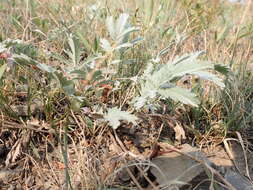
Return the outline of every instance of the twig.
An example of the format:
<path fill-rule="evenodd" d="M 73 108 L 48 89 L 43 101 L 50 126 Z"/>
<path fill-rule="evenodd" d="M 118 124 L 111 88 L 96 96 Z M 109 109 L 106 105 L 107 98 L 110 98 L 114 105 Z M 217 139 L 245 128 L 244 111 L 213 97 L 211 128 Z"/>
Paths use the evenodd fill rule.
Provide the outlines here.
<path fill-rule="evenodd" d="M 137 180 L 132 173 L 128 167 L 127 166 L 126 170 L 128 174 L 137 186 L 140 190 L 143 190 L 143 188 L 142 188 Z"/>
<path fill-rule="evenodd" d="M 142 169 L 137 165 L 136 166 L 144 178 L 147 180 L 154 190 L 160 190 L 156 187 L 158 186 L 154 186 L 156 185 L 147 177 Z"/>
<path fill-rule="evenodd" d="M 15 123 L 15 125 L 13 125 L 13 123 L 6 121 L 2 121 L 1 126 L 4 128 L 19 129 L 29 129 L 37 132 L 50 133 L 55 133 L 55 130 L 52 129 L 51 131 L 51 129 L 47 131 L 45 130 L 37 129 L 33 127 L 30 127 L 33 126 L 40 127 L 40 125 L 30 124 L 29 125 L 22 125 Z M 28 126 L 30 125 L 31 125 L 32 126 Z"/>

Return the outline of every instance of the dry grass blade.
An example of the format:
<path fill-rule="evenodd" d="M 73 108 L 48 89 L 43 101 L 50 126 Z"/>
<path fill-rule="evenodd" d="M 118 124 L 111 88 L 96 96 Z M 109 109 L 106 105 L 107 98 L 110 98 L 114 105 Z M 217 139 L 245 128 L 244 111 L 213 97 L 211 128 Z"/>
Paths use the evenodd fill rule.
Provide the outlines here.
<path fill-rule="evenodd" d="M 237 140 L 235 139 L 228 138 L 224 139 L 223 143 L 226 151 L 230 159 L 233 160 L 234 158 L 234 157 L 233 153 L 232 153 L 228 143 L 229 140 Z"/>
<path fill-rule="evenodd" d="M 113 189 L 115 185 L 125 188 L 145 189 L 146 183 L 152 189 L 162 188 L 161 182 L 148 178 L 153 167 L 162 179 L 168 177 L 163 170 L 156 165 L 152 161 L 164 154 L 163 148 L 155 145 L 164 142 L 171 144 L 186 143 L 211 149 L 223 143 L 229 156 L 241 173 L 252 179 L 251 169 L 251 148 L 247 146 L 252 142 L 252 134 L 242 135 L 248 128 L 252 129 L 253 79 L 252 67 L 253 59 L 253 0 L 239 1 L 244 3 L 232 3 L 225 0 L 202 1 L 186 0 L 181 1 L 173 0 L 123 0 L 116 3 L 112 0 L 79 0 L 73 1 L 51 0 L 0 1 L 0 141 L 0 171 L 7 169 L 14 171 L 18 168 L 25 168 L 20 178 L 10 183 L 0 183 L 0 189 L 61 189 L 73 182 L 73 189 Z M 220 184 L 232 190 L 231 184 L 236 187 L 225 174 L 224 178 L 219 174 L 220 168 L 213 167 L 201 159 L 179 155 L 181 149 L 168 146 L 168 154 L 172 152 L 194 164 L 203 165 L 208 172 L 211 183 L 210 189 L 214 189 Z M 187 169 L 179 170 L 178 164 L 173 164 L 178 172 L 177 176 L 186 175 L 186 170 L 189 175 L 194 176 Z M 117 180 L 121 169 L 127 174 L 127 180 Z M 234 152 L 233 142 L 234 134 L 237 135 L 236 145 L 238 152 Z M 172 182 L 182 185 L 185 181 L 178 178 Z M 111 112 L 116 106 L 120 111 Z M 124 121 L 133 121 L 133 126 Z M 229 159 L 229 166 L 233 167 L 233 163 Z M 221 163 L 225 161 L 214 156 Z M 116 130 L 111 129 L 108 121 Z M 227 154 L 223 150 L 219 155 Z M 213 84 L 224 88 L 217 88 Z M 196 184 L 194 180 L 190 185 Z M 138 116 L 138 120 L 133 117 Z"/>
<path fill-rule="evenodd" d="M 143 189 L 140 184 L 136 178 L 132 173 L 128 167 L 126 169 L 128 174 L 131 178 L 133 181 L 137 186 L 140 190 L 144 190 Z"/>
<path fill-rule="evenodd" d="M 27 124 L 24 124 L 22 125 L 15 122 L 5 121 L 6 120 L 1 120 L 1 124 L 3 128 L 14 129 L 27 129 L 38 132 L 47 133 L 53 133 L 51 134 L 55 133 L 55 130 L 53 128 L 49 128 L 49 130 L 43 130 L 38 128 L 43 127 L 40 125 L 27 122 Z"/>

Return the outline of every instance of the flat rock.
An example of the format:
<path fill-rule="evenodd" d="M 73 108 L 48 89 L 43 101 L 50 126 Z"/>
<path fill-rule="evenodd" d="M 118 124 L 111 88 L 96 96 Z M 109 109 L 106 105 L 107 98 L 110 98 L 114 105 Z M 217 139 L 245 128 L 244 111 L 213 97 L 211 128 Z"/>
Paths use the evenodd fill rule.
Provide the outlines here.
<path fill-rule="evenodd" d="M 248 178 L 244 177 L 245 173 L 245 164 L 243 161 L 243 153 L 238 146 L 233 145 L 232 148 L 234 163 L 237 163 L 237 168 L 239 168 L 241 173 L 235 172 L 235 168 L 232 161 L 230 159 L 226 154 L 226 152 L 218 147 L 213 150 L 217 153 L 208 159 L 204 153 L 199 151 L 198 148 L 193 147 L 188 144 L 185 144 L 180 147 L 180 153 L 173 151 L 162 155 L 155 158 L 151 161 L 155 166 L 150 169 L 151 173 L 156 177 L 156 180 L 160 187 L 167 190 L 171 190 L 178 189 L 187 184 L 193 185 L 193 179 L 199 178 L 200 174 L 206 173 L 206 171 L 203 165 L 195 160 L 199 160 L 203 161 L 211 166 L 215 166 L 216 170 L 237 190 L 253 190 L 253 183 Z M 247 162 L 251 165 L 251 159 Z M 203 180 L 208 178 L 206 174 L 206 178 L 203 178 Z M 206 186 L 207 190 L 210 187 Z M 223 190 L 227 190 L 226 188 Z"/>
<path fill-rule="evenodd" d="M 165 187 L 166 190 L 170 190 L 174 187 L 177 188 L 182 186 L 186 184 L 201 173 L 204 172 L 204 168 L 201 164 L 189 157 L 173 151 L 162 156 L 157 157 L 152 160 L 152 163 L 157 167 L 152 167 L 151 169 L 151 173 L 155 176 L 157 181 L 160 185 L 161 187 Z M 207 160 L 203 153 L 199 152 L 197 148 L 192 147 L 188 144 L 184 144 L 180 149 L 180 151 L 193 157 L 199 160 L 202 160 L 207 161 Z"/>
<path fill-rule="evenodd" d="M 250 180 L 245 177 L 244 177 L 238 173 L 231 170 L 227 170 L 225 175 L 225 179 L 230 183 L 238 190 L 253 190 L 253 185 L 251 181 L 250 183 Z"/>

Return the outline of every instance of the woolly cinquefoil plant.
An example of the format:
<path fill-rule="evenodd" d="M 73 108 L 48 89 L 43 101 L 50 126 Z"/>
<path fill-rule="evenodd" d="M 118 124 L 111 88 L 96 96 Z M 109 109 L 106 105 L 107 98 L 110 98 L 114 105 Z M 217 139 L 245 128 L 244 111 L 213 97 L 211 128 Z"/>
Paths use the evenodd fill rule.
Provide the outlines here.
<path fill-rule="evenodd" d="M 221 78 L 210 72 L 211 70 L 215 70 L 220 67 L 208 61 L 198 60 L 198 56 L 204 52 L 194 52 L 196 53 L 187 54 L 176 58 L 172 61 L 165 64 L 159 64 L 152 62 L 149 63 L 141 78 L 140 83 L 141 86 L 140 95 L 134 99 L 134 104 L 137 109 L 141 108 L 151 102 L 158 99 L 165 99 L 169 98 L 174 101 L 193 106 L 197 106 L 200 102 L 195 93 L 192 92 L 188 89 L 178 86 L 177 82 L 185 76 L 188 75 L 194 75 L 202 79 L 210 81 L 222 88 L 224 87 L 224 83 L 223 83 Z"/>

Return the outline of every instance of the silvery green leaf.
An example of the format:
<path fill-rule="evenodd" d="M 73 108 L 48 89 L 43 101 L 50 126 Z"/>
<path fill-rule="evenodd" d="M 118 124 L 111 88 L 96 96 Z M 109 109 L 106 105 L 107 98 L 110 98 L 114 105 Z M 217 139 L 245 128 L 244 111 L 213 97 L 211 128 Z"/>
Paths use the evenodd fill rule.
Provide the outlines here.
<path fill-rule="evenodd" d="M 167 68 L 165 67 L 162 69 L 169 69 L 167 70 L 171 71 L 171 76 L 167 79 L 171 80 L 176 77 L 181 77 L 187 74 L 190 74 L 198 72 L 202 70 L 211 69 L 215 68 L 214 67 L 213 64 L 206 62 L 199 63 L 199 61 L 189 61 L 189 62 L 185 60 L 185 61 L 182 62 L 175 65 L 171 64 L 169 64 L 168 63 Z"/>
<path fill-rule="evenodd" d="M 121 60 L 114 60 L 109 64 L 113 64 L 111 65 L 116 64 L 117 64 L 123 61 Z"/>
<path fill-rule="evenodd" d="M 100 43 L 101 47 L 105 50 L 104 51 L 108 52 L 113 50 L 113 48 L 111 46 L 109 41 L 103 38 L 101 40 L 100 38 Z"/>
<path fill-rule="evenodd" d="M 151 76 L 152 73 L 154 69 L 154 65 L 150 62 L 148 62 L 143 74 L 142 77 L 145 79 Z"/>
<path fill-rule="evenodd" d="M 54 58 L 60 61 L 66 65 L 70 65 L 72 63 L 70 61 L 66 59 L 62 56 L 55 53 L 53 53 L 49 54 Z"/>
<path fill-rule="evenodd" d="M 166 82 L 161 85 L 160 86 L 161 89 L 164 89 L 176 87 L 174 86 L 176 85 L 169 82 Z"/>
<path fill-rule="evenodd" d="M 128 18 L 129 18 L 129 15 L 125 13 L 121 13 L 123 14 L 120 14 L 119 18 L 116 20 L 115 29 L 117 37 L 118 38 L 124 31 L 126 27 Z"/>
<path fill-rule="evenodd" d="M 199 71 L 197 72 L 195 72 L 191 73 L 201 78 L 202 79 L 210 81 L 219 86 L 222 88 L 226 87 L 225 86 L 225 85 L 222 81 L 222 79 L 217 77 L 217 76 L 209 72 Z"/>
<path fill-rule="evenodd" d="M 116 40 L 116 36 L 115 25 L 114 20 L 112 16 L 111 16 L 107 18 L 106 21 L 106 26 L 110 36 L 113 40 Z"/>
<path fill-rule="evenodd" d="M 147 101 L 146 97 L 140 96 L 141 97 L 137 97 L 132 101 L 134 102 L 134 106 L 136 109 L 140 109 L 141 108 L 145 105 Z"/>
<path fill-rule="evenodd" d="M 109 124 L 113 129 L 117 129 L 118 128 L 120 124 L 120 120 L 124 120 L 128 122 L 132 122 L 135 126 L 136 124 L 136 120 L 138 119 L 137 117 L 133 115 L 128 112 L 119 110 L 118 108 L 113 108 L 109 109 L 107 114 L 104 115 L 104 119 L 109 122 Z"/>
<path fill-rule="evenodd" d="M 74 95 L 75 91 L 75 85 L 73 80 L 68 80 L 64 75 L 63 77 L 63 73 L 59 73 L 55 72 L 53 75 L 58 81 L 60 85 L 60 86 L 67 95 L 72 96 Z"/>
<path fill-rule="evenodd" d="M 122 33 L 117 34 L 117 36 L 116 41 L 120 43 L 121 43 L 124 37 L 131 33 L 139 30 L 139 28 L 133 27 L 128 27 L 130 28 L 126 28 L 126 29 L 122 31 Z"/>
<path fill-rule="evenodd" d="M 147 90 L 144 94 L 144 96 L 146 96 L 150 98 L 155 98 L 157 94 L 157 90 L 149 89 L 151 90 Z"/>
<path fill-rule="evenodd" d="M 114 85 L 112 86 L 114 86 L 112 90 L 113 91 L 115 91 L 121 89 L 120 86 L 121 82 L 120 84 L 120 81 L 116 80 L 115 82 L 114 80 Z"/>
<path fill-rule="evenodd" d="M 0 53 L 7 51 L 7 49 L 3 43 L 0 43 Z"/>
<path fill-rule="evenodd" d="M 53 67 L 50 66 L 45 64 L 37 63 L 37 65 L 36 66 L 43 71 L 45 71 L 49 73 L 52 73 L 56 71 Z"/>
<path fill-rule="evenodd" d="M 195 94 L 186 89 L 178 87 L 174 87 L 174 88 L 163 89 L 159 89 L 158 92 L 160 95 L 166 98 L 171 98 L 172 100 L 182 102 L 182 103 L 197 107 L 200 102 L 199 101 Z"/>
<path fill-rule="evenodd" d="M 37 61 L 31 58 L 24 54 L 16 55 L 18 54 L 13 54 L 13 56 L 12 56 L 15 61 L 16 62 L 20 64 L 27 65 L 34 65 L 36 66 L 43 71 L 51 73 L 56 71 L 55 70 L 53 67 L 52 67 L 48 65 L 40 63 Z"/>
<path fill-rule="evenodd" d="M 80 45 L 78 39 L 76 39 L 76 37 L 71 34 L 68 38 L 68 43 L 70 47 L 71 51 L 72 52 L 68 54 L 72 61 L 73 65 L 73 66 L 77 66 L 80 60 L 81 56 Z"/>
<path fill-rule="evenodd" d="M 160 58 L 159 56 L 156 57 L 151 60 L 153 63 L 159 63 L 161 59 Z"/>
<path fill-rule="evenodd" d="M 93 11 L 94 12 L 96 12 L 99 8 L 99 4 L 94 4 L 90 6 L 89 9 Z"/>
<path fill-rule="evenodd" d="M 72 58 L 70 53 L 70 55 L 69 55 L 74 62 L 75 60 L 75 45 L 73 40 L 73 36 L 71 34 L 68 38 L 68 43 L 72 54 Z"/>
<path fill-rule="evenodd" d="M 13 54 L 12 57 L 15 61 L 17 63 L 24 65 L 36 65 L 38 62 L 34 60 L 28 56 L 24 54 Z"/>
<path fill-rule="evenodd" d="M 71 76 L 71 78 L 76 79 L 85 79 L 86 75 L 86 69 L 82 68 L 83 69 L 74 69 L 70 72 L 68 72 Z"/>
<path fill-rule="evenodd" d="M 177 87 L 175 82 L 177 81 L 186 75 L 196 75 L 203 79 L 208 80 L 212 82 L 221 87 L 224 87 L 224 84 L 220 78 L 213 74 L 207 71 L 214 68 L 214 65 L 212 63 L 205 61 L 201 61 L 196 58 L 203 52 L 195 52 L 197 53 L 187 54 L 175 59 L 173 62 L 165 64 L 155 64 L 149 63 L 143 74 L 141 78 L 143 80 L 140 82 L 141 86 L 141 96 L 143 99 L 139 98 L 136 105 L 140 107 L 145 103 L 147 98 L 152 99 L 159 97 L 166 98 L 170 98 L 175 101 L 179 101 L 185 104 L 188 104 L 194 106 L 196 106 L 200 103 L 195 94 L 184 88 Z"/>
<path fill-rule="evenodd" d="M 1 79 L 7 67 L 7 64 L 3 64 L 0 68 L 0 79 Z"/>

